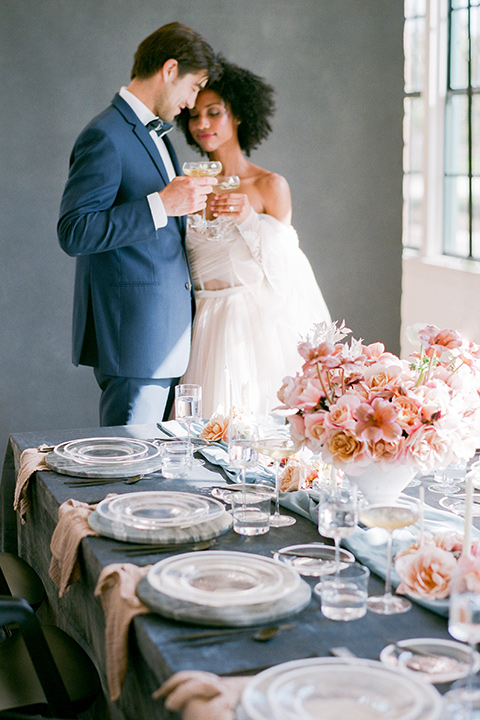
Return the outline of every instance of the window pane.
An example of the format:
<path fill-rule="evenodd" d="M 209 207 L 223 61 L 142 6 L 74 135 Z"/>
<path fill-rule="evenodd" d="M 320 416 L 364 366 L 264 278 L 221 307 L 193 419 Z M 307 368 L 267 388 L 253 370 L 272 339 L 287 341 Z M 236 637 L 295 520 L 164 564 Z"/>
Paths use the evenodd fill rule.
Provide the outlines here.
<path fill-rule="evenodd" d="M 464 8 L 468 7 L 468 0 L 451 0 L 451 3 L 452 9 L 460 8 Z"/>
<path fill-rule="evenodd" d="M 419 172 L 423 171 L 423 153 L 424 131 L 424 101 L 422 97 L 406 97 L 404 103 L 404 172 Z"/>
<path fill-rule="evenodd" d="M 468 21 L 468 14 L 466 10 L 458 10 L 451 14 L 450 60 L 450 87 L 453 89 L 465 89 L 468 85 L 468 35 L 467 31 Z"/>
<path fill-rule="evenodd" d="M 471 83 L 474 88 L 480 88 L 480 56 L 479 58 L 480 50 L 480 7 L 476 7 L 471 9 L 471 42 L 472 46 L 471 51 L 472 77 Z"/>
<path fill-rule="evenodd" d="M 480 260 L 480 178 L 473 178 L 472 184 L 473 206 L 473 217 L 472 240 L 472 254 L 475 259 Z"/>
<path fill-rule="evenodd" d="M 472 173 L 475 175 L 480 175 L 480 94 L 474 94 L 472 98 Z"/>
<path fill-rule="evenodd" d="M 444 206 L 444 246 L 443 251 L 447 254 L 466 257 L 469 255 L 469 229 L 468 206 L 468 198 L 469 190 L 467 177 L 445 177 Z"/>
<path fill-rule="evenodd" d="M 464 95 L 454 95 L 447 98 L 445 120 L 445 174 L 468 174 L 468 110 L 467 97 Z"/>
<path fill-rule="evenodd" d="M 418 18 L 405 21 L 404 40 L 405 62 L 405 92 L 420 92 L 424 89 L 425 75 L 425 22 L 424 18 Z"/>
<path fill-rule="evenodd" d="M 426 0 L 405 0 L 404 9 L 405 17 L 410 17 L 414 16 L 425 15 L 426 11 Z"/>
<path fill-rule="evenodd" d="M 418 173 L 405 175 L 403 185 L 403 195 L 404 199 L 403 212 L 404 246 L 412 248 L 419 249 L 422 243 L 423 223 L 423 211 L 424 179 L 422 174 Z"/>

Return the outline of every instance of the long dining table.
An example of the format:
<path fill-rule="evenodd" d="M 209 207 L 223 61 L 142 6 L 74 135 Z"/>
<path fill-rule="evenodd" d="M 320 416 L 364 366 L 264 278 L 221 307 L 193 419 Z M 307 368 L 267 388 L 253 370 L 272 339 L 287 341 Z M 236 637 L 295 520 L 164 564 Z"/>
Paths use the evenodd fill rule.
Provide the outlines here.
<path fill-rule="evenodd" d="M 178 717 L 166 710 L 162 700 L 153 700 L 151 695 L 169 676 L 178 671 L 188 669 L 202 670 L 225 676 L 251 675 L 278 663 L 298 659 L 329 655 L 333 647 L 344 646 L 360 657 L 378 660 L 380 652 L 387 644 L 411 637 L 449 638 L 446 618 L 414 603 L 410 611 L 400 615 L 384 616 L 368 612 L 363 618 L 350 622 L 335 622 L 322 616 L 319 599 L 314 595 L 306 608 L 286 621 L 291 626 L 266 642 L 258 642 L 250 632 L 209 643 L 183 641 L 192 631 L 192 626 L 169 619 L 153 612 L 135 617 L 130 627 L 127 674 L 120 698 L 115 703 L 109 700 L 106 681 L 105 618 L 99 598 L 93 595 L 101 570 L 112 563 L 152 564 L 166 557 L 169 553 L 128 556 L 121 542 L 105 537 L 87 537 L 82 540 L 80 552 L 81 576 L 62 599 L 49 575 L 51 537 L 57 523 L 59 506 L 70 498 L 90 503 L 101 500 L 110 492 L 121 493 L 151 490 L 179 490 L 191 492 L 208 492 L 209 487 L 225 480 L 208 463 L 189 478 L 166 480 L 158 473 L 147 475 L 134 485 L 124 484 L 71 488 L 66 483 L 72 479 L 49 470 L 37 471 L 29 482 L 30 506 L 23 525 L 13 508 L 14 489 L 22 451 L 45 444 L 53 445 L 73 439 L 105 436 L 150 439 L 160 436 L 156 425 L 118 427 L 15 433 L 10 436 L 5 456 L 0 490 L 2 522 L 2 550 L 17 553 L 36 570 L 45 585 L 47 597 L 40 611 L 42 619 L 55 623 L 72 635 L 87 651 L 95 662 L 101 676 L 104 693 L 85 717 L 125 720 L 170 719 Z M 287 527 L 271 529 L 267 534 L 251 537 L 238 535 L 231 530 L 216 539 L 212 549 L 255 553 L 270 557 L 275 550 L 290 544 L 321 541 L 315 522 L 296 514 L 296 524 Z M 382 594 L 384 580 L 372 574 L 369 586 L 370 594 Z M 318 579 L 306 578 L 312 587 Z M 426 498 L 435 503 L 435 496 Z"/>

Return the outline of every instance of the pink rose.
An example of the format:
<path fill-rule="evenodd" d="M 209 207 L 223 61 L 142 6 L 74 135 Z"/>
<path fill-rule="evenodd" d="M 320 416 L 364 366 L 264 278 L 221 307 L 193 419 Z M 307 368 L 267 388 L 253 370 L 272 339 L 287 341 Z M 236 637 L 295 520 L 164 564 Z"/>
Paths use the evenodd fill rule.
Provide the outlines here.
<path fill-rule="evenodd" d="M 397 588 L 397 593 L 406 594 L 423 599 L 433 600 L 447 598 L 449 594 L 451 578 L 457 567 L 457 562 L 453 554 L 434 545 L 428 544 L 414 552 L 400 555 L 395 558 L 395 570 L 401 579 L 401 583 Z"/>

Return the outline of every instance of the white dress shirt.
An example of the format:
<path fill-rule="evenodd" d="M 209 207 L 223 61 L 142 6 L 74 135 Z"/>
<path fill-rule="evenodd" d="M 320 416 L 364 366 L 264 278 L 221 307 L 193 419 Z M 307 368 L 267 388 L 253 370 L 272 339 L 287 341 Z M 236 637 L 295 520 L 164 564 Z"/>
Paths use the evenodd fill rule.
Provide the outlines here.
<path fill-rule="evenodd" d="M 131 108 L 143 124 L 145 125 L 156 117 L 148 107 L 125 87 L 122 87 L 119 92 L 120 95 Z M 154 223 L 156 229 L 163 227 L 167 224 L 168 220 L 164 206 L 159 194 L 156 192 L 147 196 Z M 150 134 L 158 149 L 162 160 L 166 169 L 169 180 L 172 180 L 176 175 L 176 173 L 168 150 L 162 138 L 161 139 L 153 129 Z"/>

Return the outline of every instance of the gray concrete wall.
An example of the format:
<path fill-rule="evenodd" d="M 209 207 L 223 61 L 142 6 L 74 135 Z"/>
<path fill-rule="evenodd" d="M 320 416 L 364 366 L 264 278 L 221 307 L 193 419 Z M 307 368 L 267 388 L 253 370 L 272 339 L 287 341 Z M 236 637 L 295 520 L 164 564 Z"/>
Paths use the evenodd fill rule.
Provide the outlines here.
<path fill-rule="evenodd" d="M 403 0 L 147 0 L 0 0 L 0 94 L 2 107 L 0 133 L 0 291 L 1 314 L 0 357 L 0 454 L 11 431 L 97 426 L 98 393 L 90 368 L 74 368 L 69 360 L 74 261 L 62 253 L 55 238 L 59 203 L 68 170 L 68 157 L 76 136 L 91 117 L 106 106 L 120 86 L 128 82 L 134 50 L 143 38 L 162 24 L 178 19 L 200 31 L 214 47 L 234 61 L 264 76 L 277 89 L 277 109 L 272 137 L 252 156 L 254 161 L 284 175 L 291 185 L 294 208 L 293 221 L 335 319 L 345 319 L 356 335 L 368 341 L 381 340 L 394 352 L 399 351 L 401 275 L 401 218 L 403 75 Z M 177 132 L 173 138 L 182 161 L 192 154 Z"/>

